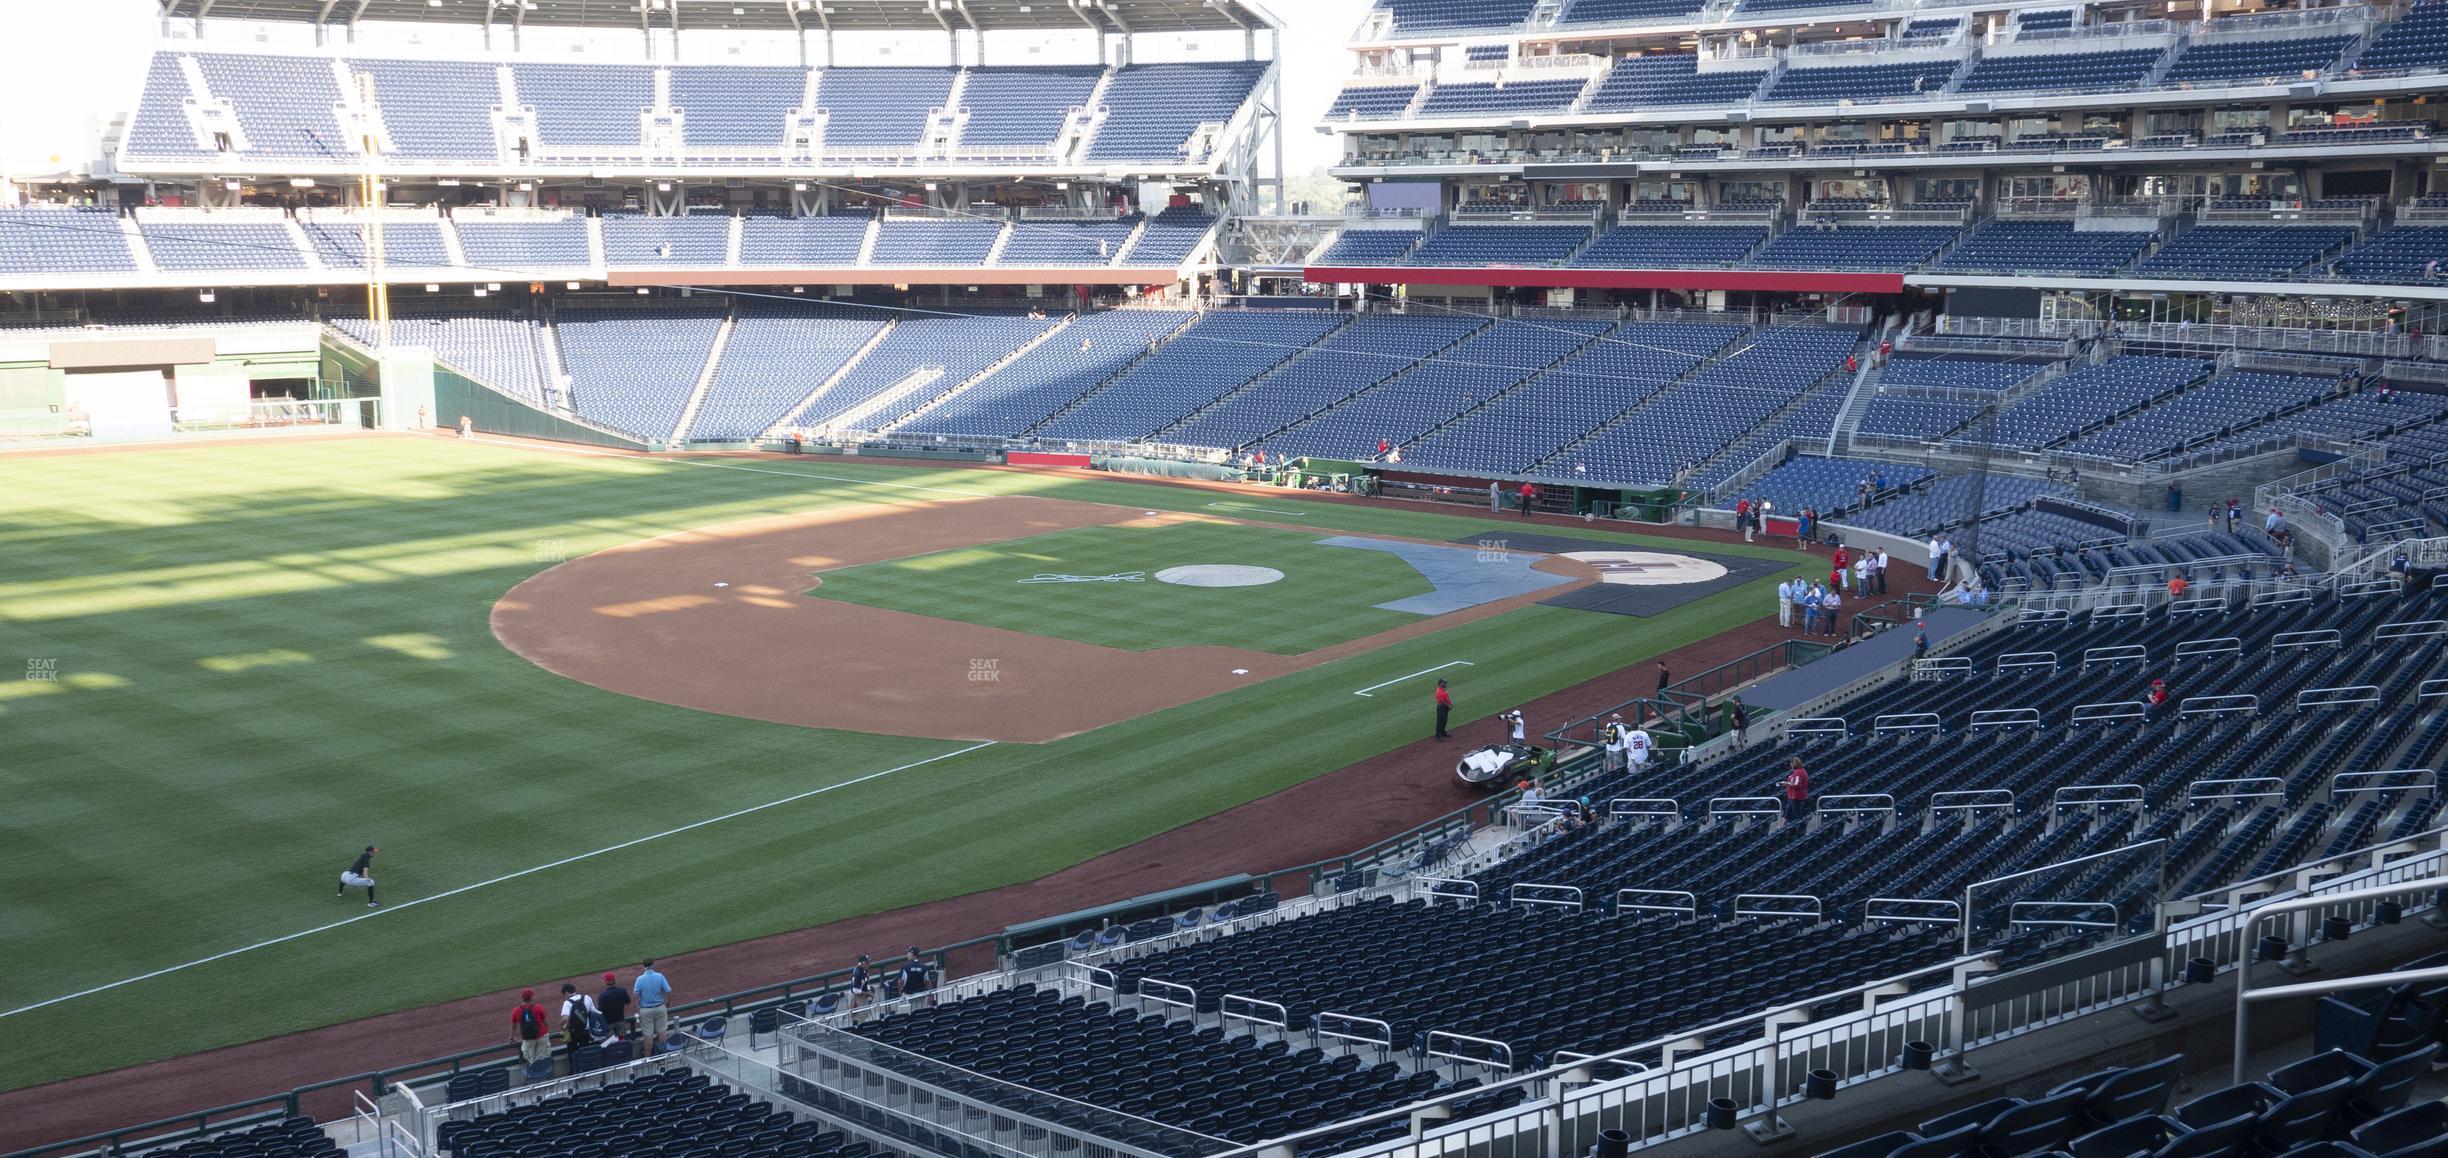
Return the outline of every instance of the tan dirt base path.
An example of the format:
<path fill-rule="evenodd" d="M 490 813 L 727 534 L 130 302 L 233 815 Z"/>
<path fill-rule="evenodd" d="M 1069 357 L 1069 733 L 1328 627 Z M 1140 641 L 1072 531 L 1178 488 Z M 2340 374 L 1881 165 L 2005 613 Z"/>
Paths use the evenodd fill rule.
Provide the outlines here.
<path fill-rule="evenodd" d="M 1146 526 L 1234 520 L 1036 497 L 929 498 L 763 518 L 670 534 L 593 553 L 548 569 L 511 589 L 492 609 L 492 632 L 507 648 L 552 672 L 618 693 L 710 712 L 805 726 L 963 741 L 1048 742 L 1536 602 L 1594 580 L 1593 569 L 1568 559 L 1542 559 L 1539 569 L 1572 576 L 1575 582 L 1421 621 L 1295 656 L 1215 645 L 1133 651 L 804 595 L 823 571 L 1090 526 Z M 998 679 L 973 679 L 978 664 L 990 661 Z"/>

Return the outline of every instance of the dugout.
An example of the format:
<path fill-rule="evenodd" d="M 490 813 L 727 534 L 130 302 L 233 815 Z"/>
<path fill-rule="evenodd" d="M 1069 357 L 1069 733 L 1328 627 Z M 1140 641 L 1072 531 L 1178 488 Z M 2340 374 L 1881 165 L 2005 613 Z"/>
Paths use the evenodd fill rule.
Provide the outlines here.
<path fill-rule="evenodd" d="M 0 340 L 0 435 L 23 437 L 84 437 L 99 440 L 143 439 L 209 431 L 245 431 L 308 426 L 371 426 L 378 418 L 370 399 L 360 400 L 345 380 L 324 373 L 320 328 L 309 321 L 293 326 L 252 327 L 242 330 L 83 329 L 40 332 Z"/>

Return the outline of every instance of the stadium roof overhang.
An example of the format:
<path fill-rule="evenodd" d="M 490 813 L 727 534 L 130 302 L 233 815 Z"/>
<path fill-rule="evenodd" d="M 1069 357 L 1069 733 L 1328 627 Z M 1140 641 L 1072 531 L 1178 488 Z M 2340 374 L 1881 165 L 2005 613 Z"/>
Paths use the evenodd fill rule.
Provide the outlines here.
<path fill-rule="evenodd" d="M 1250 0 L 158 0 L 163 18 L 249 20 L 347 26 L 366 21 L 485 26 L 631 28 L 695 30 L 836 31 L 1093 31 L 1117 33 L 1221 32 L 1278 28 L 1278 21 Z"/>

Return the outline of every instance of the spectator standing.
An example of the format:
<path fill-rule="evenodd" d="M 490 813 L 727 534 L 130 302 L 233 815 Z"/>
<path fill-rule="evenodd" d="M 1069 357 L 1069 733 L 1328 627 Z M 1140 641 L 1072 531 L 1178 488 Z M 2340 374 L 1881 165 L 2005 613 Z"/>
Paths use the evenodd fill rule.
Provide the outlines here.
<path fill-rule="evenodd" d="M 594 1043 L 598 1038 L 596 1028 L 603 1020 L 599 1009 L 591 998 L 579 991 L 573 983 L 564 983 L 561 989 L 562 1001 L 560 1013 L 568 1050 L 574 1055 L 576 1051 Z"/>
<path fill-rule="evenodd" d="M 669 1028 L 669 999 L 673 989 L 651 958 L 641 963 L 641 969 L 632 986 L 637 1001 L 641 1036 L 647 1041 L 646 1049 L 649 1056 L 663 1047 Z"/>
<path fill-rule="evenodd" d="M 1875 554 L 1872 572 L 1876 585 L 1876 593 L 1882 595 L 1887 594 L 1887 572 L 1890 562 L 1888 552 L 1882 547 Z"/>
<path fill-rule="evenodd" d="M 1792 822 L 1799 822 L 1807 815 L 1809 794 L 1809 775 L 1799 755 L 1790 758 L 1789 767 L 1781 783 L 1785 800 L 1785 818 Z"/>
<path fill-rule="evenodd" d="M 1912 658 L 1915 664 L 1926 658 L 1928 650 L 1928 642 L 1926 632 L 1926 625 L 1916 627 Z"/>
<path fill-rule="evenodd" d="M 1825 634 L 1832 637 L 1840 633 L 1842 597 L 1838 591 L 1831 589 L 1823 595 L 1821 611 L 1824 618 Z"/>
<path fill-rule="evenodd" d="M 1793 616 L 1794 606 L 1797 599 L 1795 590 L 1799 580 L 1788 580 L 1780 583 L 1777 589 L 1779 627 L 1790 629 L 1793 625 Z"/>
<path fill-rule="evenodd" d="M 2188 580 L 2181 572 L 2170 578 L 2167 584 L 2167 590 L 2170 601 L 2175 601 L 2183 598 L 2189 585 Z"/>
<path fill-rule="evenodd" d="M 2153 680 L 2145 696 L 2146 718 L 2155 721 L 2162 716 L 2170 696 L 2165 680 L 2160 678 Z"/>
<path fill-rule="evenodd" d="M 852 1024 L 858 1023 L 862 1009 L 872 1002 L 873 978 L 870 970 L 871 958 L 863 953 L 858 955 L 850 974 L 848 985 L 849 996 L 848 1007 Z"/>
<path fill-rule="evenodd" d="M 1524 482 L 1518 491 L 1519 511 L 1521 517 L 1526 518 L 1531 514 L 1538 493 L 1532 483 Z"/>
<path fill-rule="evenodd" d="M 2208 524 L 2207 529 L 2213 532 L 2219 530 L 2223 516 L 2224 509 L 2222 505 L 2214 501 L 2208 508 Z"/>
<path fill-rule="evenodd" d="M 1753 510 L 1748 498 L 1738 501 L 1736 512 L 1737 527 L 1742 533 L 1745 542 L 1753 542 Z"/>
<path fill-rule="evenodd" d="M 1654 747 L 1654 739 L 1645 729 L 1635 728 L 1628 731 L 1625 738 L 1625 748 L 1629 769 L 1634 772 L 1645 772 L 1648 768 Z"/>
<path fill-rule="evenodd" d="M 549 1044 L 549 1023 L 546 1010 L 534 1000 L 534 989 L 522 989 L 519 1005 L 515 1006 L 511 1017 L 512 1039 L 518 1049 L 523 1064 L 531 1066 L 540 1058 L 548 1056 Z"/>
<path fill-rule="evenodd" d="M 1624 770 L 1626 759 L 1626 743 L 1629 731 L 1619 714 L 1612 714 L 1602 730 L 1602 768 L 1610 774 Z"/>
<path fill-rule="evenodd" d="M 1660 659 L 1656 664 L 1657 680 L 1657 692 L 1660 697 L 1664 696 L 1670 684 L 1670 677 L 1668 668 L 1664 660 Z"/>
<path fill-rule="evenodd" d="M 1854 590 L 1857 596 L 1866 596 L 1870 594 L 1874 571 L 1873 556 L 1866 552 L 1855 560 L 1853 565 L 1854 581 Z"/>
<path fill-rule="evenodd" d="M 929 994 L 931 967 L 923 960 L 918 946 L 910 946 L 900 968 L 899 975 L 902 997 L 915 1003 Z M 924 1003 L 931 1004 L 931 998 Z"/>
<path fill-rule="evenodd" d="M 1824 592 L 1815 583 L 1806 593 L 1802 599 L 1803 613 L 1803 630 L 1806 635 L 1815 635 L 1818 631 L 1821 607 L 1824 599 Z"/>
<path fill-rule="evenodd" d="M 1927 578 L 1933 582 L 1938 579 L 1943 561 L 1942 541 L 1937 535 L 1933 534 L 1927 545 L 1928 557 Z"/>
<path fill-rule="evenodd" d="M 1515 709 L 1502 716 L 1508 725 L 1510 742 L 1516 748 L 1525 746 L 1526 734 L 1526 724 L 1522 711 Z"/>
<path fill-rule="evenodd" d="M 1441 741 L 1449 739 L 1448 722 L 1451 709 L 1451 699 L 1446 679 L 1438 679 L 1434 694 L 1435 720 L 1434 738 Z"/>
<path fill-rule="evenodd" d="M 2401 594 L 2411 594 L 2413 589 L 2413 577 L 2410 558 L 2405 549 L 2401 548 L 2395 552 L 2390 565 L 2390 570 L 2400 584 Z"/>
<path fill-rule="evenodd" d="M 2237 498 L 2231 497 L 2228 501 L 2226 511 L 2226 529 L 2231 535 L 2236 531 L 2241 517 L 2240 502 Z"/>
<path fill-rule="evenodd" d="M 631 1015 L 633 1000 L 629 991 L 618 983 L 616 974 L 609 972 L 602 975 L 604 987 L 596 997 L 596 1004 L 612 1037 L 634 1036 L 635 1026 Z"/>
<path fill-rule="evenodd" d="M 1729 723 L 1734 736 L 1734 747 L 1739 750 L 1747 743 L 1747 729 L 1749 721 L 1747 706 L 1738 698 L 1731 701 L 1729 707 Z"/>

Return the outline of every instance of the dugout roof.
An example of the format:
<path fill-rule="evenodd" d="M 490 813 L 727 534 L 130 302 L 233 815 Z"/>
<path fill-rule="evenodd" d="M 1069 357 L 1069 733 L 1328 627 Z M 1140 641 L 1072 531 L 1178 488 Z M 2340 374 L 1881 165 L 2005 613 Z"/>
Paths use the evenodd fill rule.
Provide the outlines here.
<path fill-rule="evenodd" d="M 1251 0 L 158 0 L 164 18 L 253 20 L 348 25 L 363 21 L 520 26 L 801 31 L 902 31 L 921 30 L 1163 32 L 1220 31 L 1277 27 L 1275 20 Z"/>

